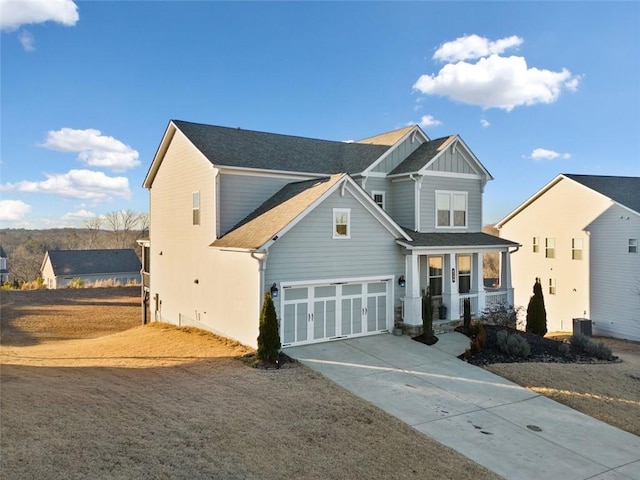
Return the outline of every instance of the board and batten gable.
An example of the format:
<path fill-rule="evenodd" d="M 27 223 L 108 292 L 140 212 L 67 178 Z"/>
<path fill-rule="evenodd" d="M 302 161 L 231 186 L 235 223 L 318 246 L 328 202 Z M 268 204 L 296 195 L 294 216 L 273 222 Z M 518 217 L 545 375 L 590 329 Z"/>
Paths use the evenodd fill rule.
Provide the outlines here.
<path fill-rule="evenodd" d="M 528 304 L 536 277 L 541 279 L 547 314 L 547 331 L 572 331 L 572 318 L 588 318 L 592 315 L 589 282 L 590 275 L 598 276 L 599 272 L 590 269 L 593 241 L 586 229 L 591 222 L 611 206 L 610 200 L 570 180 L 560 178 L 558 182 L 500 227 L 500 236 L 519 243 L 523 246 L 511 256 L 512 278 L 515 295 L 515 303 L 526 308 Z M 572 258 L 572 239 L 582 239 L 582 260 L 576 260 Z M 546 239 L 554 243 L 554 258 L 546 258 Z M 533 242 L 534 237 L 538 239 L 538 251 L 534 253 Z M 555 294 L 550 293 L 550 281 L 555 284 Z"/>
<path fill-rule="evenodd" d="M 419 231 L 424 232 L 482 232 L 482 197 L 483 181 L 479 179 L 453 176 L 446 176 L 424 175 L 419 191 L 420 199 L 420 220 Z M 436 227 L 436 195 L 438 191 L 446 192 L 467 193 L 467 226 L 460 228 L 448 228 Z"/>
<path fill-rule="evenodd" d="M 434 161 L 427 166 L 425 170 L 430 171 L 469 174 L 479 174 L 482 172 L 477 172 L 472 165 L 474 163 L 465 150 L 461 148 L 450 148 L 445 149 Z"/>
<path fill-rule="evenodd" d="M 298 223 L 275 242 L 269 249 L 264 288 L 267 292 L 274 282 L 278 285 L 282 282 L 334 280 L 339 279 L 384 276 L 393 277 L 394 302 L 397 306 L 403 293 L 397 286 L 397 278 L 404 273 L 404 258 L 394 236 L 357 200 L 347 190 L 342 197 L 338 189 L 311 211 Z M 333 239 L 333 208 L 350 209 L 350 239 Z"/>
<path fill-rule="evenodd" d="M 180 131 L 176 132 L 165 153 L 149 190 L 150 200 L 150 270 L 151 318 L 178 325 L 190 325 L 209 330 L 238 340 L 248 345 L 256 345 L 255 326 L 259 312 L 259 263 L 250 256 L 216 250 L 209 246 L 215 239 L 215 180 L 217 169 L 193 147 Z M 193 225 L 193 192 L 200 193 L 200 225 Z"/>
<path fill-rule="evenodd" d="M 416 189 L 415 182 L 408 177 L 404 177 L 390 180 L 390 208 L 387 210 L 395 222 L 404 227 L 415 230 L 415 191 Z"/>
<path fill-rule="evenodd" d="M 372 172 L 388 174 L 401 163 L 423 143 L 423 139 L 421 135 L 412 134 L 397 145 L 371 170 Z"/>
<path fill-rule="evenodd" d="M 219 213 L 220 217 L 219 236 L 223 235 L 229 231 L 242 220 L 255 210 L 267 199 L 276 193 L 288 183 L 302 179 L 302 177 L 291 177 L 268 175 L 261 175 L 246 173 L 229 173 L 222 171 L 219 177 Z"/>
<path fill-rule="evenodd" d="M 640 216 L 614 203 L 590 223 L 586 228 L 589 234 L 591 249 L 589 257 L 591 272 L 590 280 L 591 306 L 590 318 L 593 323 L 594 334 L 606 336 L 620 337 L 640 342 L 640 252 L 629 252 L 629 238 L 640 242 Z"/>

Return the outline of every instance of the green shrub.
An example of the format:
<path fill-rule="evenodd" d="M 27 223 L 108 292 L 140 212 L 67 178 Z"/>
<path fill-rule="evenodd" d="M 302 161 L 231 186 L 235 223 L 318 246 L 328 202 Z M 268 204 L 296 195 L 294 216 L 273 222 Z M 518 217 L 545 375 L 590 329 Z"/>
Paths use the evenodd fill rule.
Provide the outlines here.
<path fill-rule="evenodd" d="M 505 353 L 516 357 L 525 358 L 531 354 L 531 349 L 527 339 L 518 334 L 508 332 L 503 330 L 497 333 L 497 342 L 499 349 Z"/>
<path fill-rule="evenodd" d="M 433 337 L 433 320 L 434 310 L 432 297 L 430 289 L 429 289 L 422 298 L 422 314 L 423 334 L 423 338 L 428 339 Z"/>
<path fill-rule="evenodd" d="M 561 355 L 566 357 L 569 356 L 570 352 L 570 345 L 566 343 L 563 343 L 558 346 L 558 351 Z"/>
<path fill-rule="evenodd" d="M 489 307 L 488 307 L 481 312 L 480 319 L 484 324 L 500 326 L 516 329 L 517 325 L 518 312 L 523 308 L 521 307 L 515 307 L 503 304 L 495 304 Z"/>
<path fill-rule="evenodd" d="M 463 327 L 465 332 L 469 330 L 471 323 L 471 302 L 470 298 L 465 298 L 463 302 Z"/>
<path fill-rule="evenodd" d="M 543 337 L 547 332 L 547 325 L 546 312 L 541 284 L 539 278 L 536 278 L 536 281 L 533 287 L 533 295 L 530 299 L 527 310 L 526 321 L 526 331 Z"/>
<path fill-rule="evenodd" d="M 597 343 L 593 341 L 590 341 L 585 348 L 588 355 L 593 356 L 599 359 L 606 360 L 610 360 L 612 357 L 612 350 L 603 343 L 601 342 Z"/>
<path fill-rule="evenodd" d="M 281 346 L 279 335 L 277 318 L 274 304 L 269 291 L 264 296 L 263 306 L 260 318 L 257 355 L 258 359 L 274 363 L 278 360 Z"/>
<path fill-rule="evenodd" d="M 578 333 L 579 334 L 574 334 L 570 339 L 570 344 L 578 348 L 583 350 L 586 348 L 587 344 L 591 342 L 591 339 L 585 335 Z"/>

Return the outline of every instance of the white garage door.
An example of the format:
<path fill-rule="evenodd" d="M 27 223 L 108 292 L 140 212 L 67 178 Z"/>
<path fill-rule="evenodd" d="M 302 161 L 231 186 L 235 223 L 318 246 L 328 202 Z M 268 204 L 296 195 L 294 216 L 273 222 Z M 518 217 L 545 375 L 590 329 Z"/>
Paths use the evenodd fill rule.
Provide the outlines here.
<path fill-rule="evenodd" d="M 368 335 L 388 331 L 392 305 L 391 296 L 390 279 L 381 280 L 350 282 L 343 282 L 332 284 L 300 285 L 284 286 L 281 301 L 281 337 L 283 347 L 362 335 Z"/>

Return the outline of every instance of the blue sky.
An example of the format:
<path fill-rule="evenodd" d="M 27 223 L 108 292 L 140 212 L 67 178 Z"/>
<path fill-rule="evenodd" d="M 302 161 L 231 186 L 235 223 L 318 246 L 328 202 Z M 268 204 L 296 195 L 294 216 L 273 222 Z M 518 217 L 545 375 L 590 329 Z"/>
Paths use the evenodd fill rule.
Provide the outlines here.
<path fill-rule="evenodd" d="M 1 68 L 0 227 L 22 228 L 83 226 L 88 219 L 121 209 L 148 211 L 148 195 L 141 185 L 168 121 L 175 119 L 332 140 L 356 140 L 417 122 L 432 139 L 458 133 L 495 178 L 484 190 L 484 221 L 495 223 L 559 173 L 640 176 L 640 2 L 194 2 L 144 1 L 0 0 Z"/>

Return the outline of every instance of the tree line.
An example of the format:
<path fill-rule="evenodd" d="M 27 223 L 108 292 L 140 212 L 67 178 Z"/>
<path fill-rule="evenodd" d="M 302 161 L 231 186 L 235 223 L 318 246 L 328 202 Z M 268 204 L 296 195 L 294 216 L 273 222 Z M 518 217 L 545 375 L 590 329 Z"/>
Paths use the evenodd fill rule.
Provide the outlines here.
<path fill-rule="evenodd" d="M 85 222 L 84 228 L 58 228 L 38 230 L 22 229 L 0 229 L 0 244 L 7 255 L 7 264 L 9 272 L 9 282 L 14 283 L 30 282 L 39 277 L 45 252 L 49 250 L 76 250 L 99 249 L 133 248 L 140 257 L 140 247 L 135 243 L 139 239 L 149 237 L 149 213 L 138 213 L 131 210 L 122 210 L 108 213 L 102 216 L 93 218 Z"/>

